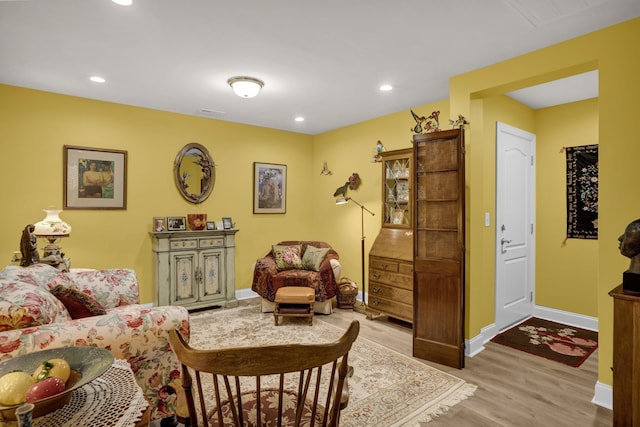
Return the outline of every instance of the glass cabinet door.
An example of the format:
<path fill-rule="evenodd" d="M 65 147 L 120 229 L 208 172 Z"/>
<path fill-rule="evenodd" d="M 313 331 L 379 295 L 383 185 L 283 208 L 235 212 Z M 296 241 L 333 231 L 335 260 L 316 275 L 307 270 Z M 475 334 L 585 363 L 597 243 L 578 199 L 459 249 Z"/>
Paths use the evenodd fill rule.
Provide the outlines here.
<path fill-rule="evenodd" d="M 397 150 L 390 152 L 382 153 L 383 173 L 383 226 L 395 228 L 410 228 L 412 225 L 411 219 L 412 209 L 411 207 L 412 153 L 410 148 L 405 150 Z"/>

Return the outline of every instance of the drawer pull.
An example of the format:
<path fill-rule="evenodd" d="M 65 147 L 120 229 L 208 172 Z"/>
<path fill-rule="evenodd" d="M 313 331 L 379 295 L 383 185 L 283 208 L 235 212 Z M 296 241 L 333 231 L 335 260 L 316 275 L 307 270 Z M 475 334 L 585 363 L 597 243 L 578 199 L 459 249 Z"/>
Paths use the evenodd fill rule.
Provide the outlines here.
<path fill-rule="evenodd" d="M 382 263 L 381 266 L 382 269 L 387 269 L 388 265 L 389 264 Z"/>
<path fill-rule="evenodd" d="M 371 301 L 371 305 L 376 306 L 378 306 L 380 303 L 380 301 L 376 299 L 373 299 L 372 303 Z"/>
<path fill-rule="evenodd" d="M 380 287 L 376 286 L 375 285 L 372 289 L 372 292 L 375 293 L 379 293 L 381 289 Z"/>
<path fill-rule="evenodd" d="M 381 277 L 381 274 L 377 273 L 373 273 L 373 278 L 377 280 L 378 279 Z"/>

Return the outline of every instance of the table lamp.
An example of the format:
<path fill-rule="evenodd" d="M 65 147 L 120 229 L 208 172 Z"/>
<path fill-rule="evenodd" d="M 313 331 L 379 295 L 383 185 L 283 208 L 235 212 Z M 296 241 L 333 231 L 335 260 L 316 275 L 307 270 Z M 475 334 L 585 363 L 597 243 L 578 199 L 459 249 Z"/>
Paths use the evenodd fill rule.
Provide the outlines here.
<path fill-rule="evenodd" d="M 60 219 L 59 215 L 63 210 L 49 209 L 42 209 L 46 214 L 45 218 L 35 224 L 34 234 L 38 237 L 44 238 L 48 240 L 49 244 L 44 247 L 41 262 L 47 262 L 48 257 L 59 259 L 58 262 L 62 262 L 62 255 L 59 248 L 55 243 L 56 239 L 67 237 L 71 234 L 71 226 L 67 223 Z"/>

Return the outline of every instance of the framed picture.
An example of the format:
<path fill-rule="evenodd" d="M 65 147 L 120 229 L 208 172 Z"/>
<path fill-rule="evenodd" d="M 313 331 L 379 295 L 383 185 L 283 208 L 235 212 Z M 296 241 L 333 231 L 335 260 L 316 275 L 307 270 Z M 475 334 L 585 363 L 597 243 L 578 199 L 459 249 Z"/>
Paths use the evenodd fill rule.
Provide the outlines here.
<path fill-rule="evenodd" d="M 64 145 L 63 150 L 63 199 L 64 209 L 126 209 L 127 151 Z"/>
<path fill-rule="evenodd" d="M 254 213 L 286 213 L 286 180 L 287 166 L 284 165 L 254 162 Z"/>
<path fill-rule="evenodd" d="M 177 217 L 168 217 L 167 220 L 167 229 L 170 231 L 182 231 L 186 230 L 186 218 L 183 216 L 179 216 Z"/>
<path fill-rule="evenodd" d="M 232 218 L 228 217 L 223 217 L 222 220 L 223 224 L 223 228 L 226 230 L 227 229 L 232 229 L 233 227 L 233 225 Z"/>
<path fill-rule="evenodd" d="M 164 217 L 154 217 L 153 220 L 153 231 L 156 232 L 160 232 L 167 231 L 167 225 L 166 218 Z"/>
<path fill-rule="evenodd" d="M 206 230 L 216 230 L 216 225 L 215 221 L 207 221 L 206 224 Z"/>

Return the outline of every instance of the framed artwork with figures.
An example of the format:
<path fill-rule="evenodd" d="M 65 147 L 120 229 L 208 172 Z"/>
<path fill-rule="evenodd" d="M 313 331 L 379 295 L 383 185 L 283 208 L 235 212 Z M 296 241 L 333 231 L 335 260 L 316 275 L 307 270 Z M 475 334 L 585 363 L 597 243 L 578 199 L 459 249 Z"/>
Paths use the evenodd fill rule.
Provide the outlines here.
<path fill-rule="evenodd" d="M 64 209 L 126 209 L 127 169 L 127 151 L 64 145 L 63 150 L 63 201 Z"/>
<path fill-rule="evenodd" d="M 286 213 L 286 183 L 287 165 L 254 162 L 254 213 Z"/>

